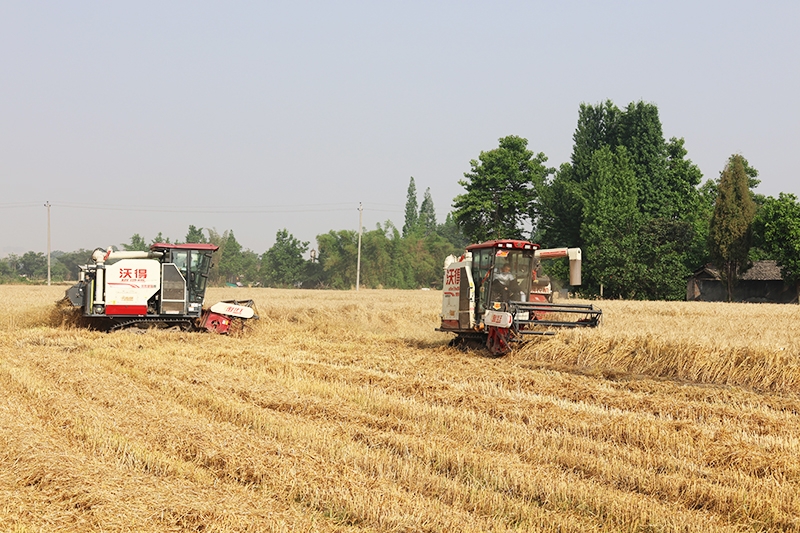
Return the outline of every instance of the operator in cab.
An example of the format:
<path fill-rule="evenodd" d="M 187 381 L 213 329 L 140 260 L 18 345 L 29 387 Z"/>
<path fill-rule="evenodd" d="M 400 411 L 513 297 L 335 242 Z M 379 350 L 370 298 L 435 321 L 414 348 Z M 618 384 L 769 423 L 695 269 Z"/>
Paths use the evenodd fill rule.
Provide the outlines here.
<path fill-rule="evenodd" d="M 501 268 L 499 272 L 495 272 L 494 279 L 495 283 L 493 285 L 492 292 L 494 297 L 493 300 L 498 301 L 507 302 L 511 300 L 517 300 L 521 293 L 519 284 L 512 272 L 509 264 L 505 263 Z"/>

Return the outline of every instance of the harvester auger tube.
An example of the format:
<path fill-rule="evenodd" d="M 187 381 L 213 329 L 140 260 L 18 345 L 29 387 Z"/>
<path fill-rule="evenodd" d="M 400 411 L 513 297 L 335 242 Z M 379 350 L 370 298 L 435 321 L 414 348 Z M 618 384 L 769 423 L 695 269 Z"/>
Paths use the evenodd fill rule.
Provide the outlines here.
<path fill-rule="evenodd" d="M 494 357 L 510 352 L 513 344 L 523 342 L 535 335 L 554 335 L 557 328 L 598 327 L 603 311 L 589 304 L 553 303 L 553 293 L 549 278 L 541 273 L 542 259 L 569 258 L 570 285 L 580 285 L 582 252 L 579 248 L 565 248 L 543 249 L 537 244 L 526 241 L 504 239 L 470 245 L 459 259 L 451 255 L 444 262 L 443 296 L 440 331 L 456 334 L 453 345 L 460 346 L 474 345 L 476 338 L 485 339 L 485 346 Z"/>

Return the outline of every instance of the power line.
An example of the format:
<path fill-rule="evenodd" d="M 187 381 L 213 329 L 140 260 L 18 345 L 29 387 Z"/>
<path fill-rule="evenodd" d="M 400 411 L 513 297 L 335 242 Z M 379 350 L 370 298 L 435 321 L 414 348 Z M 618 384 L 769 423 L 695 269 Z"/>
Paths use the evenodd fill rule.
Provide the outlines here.
<path fill-rule="evenodd" d="M 51 205 L 68 209 L 76 209 L 112 211 L 167 213 L 216 214 L 271 213 L 295 213 L 318 212 L 347 211 L 352 210 L 352 203 L 347 207 L 343 207 L 349 204 L 313 204 L 258 206 L 197 206 L 175 207 L 141 206 L 102 205 L 67 203 L 58 202 Z"/>
<path fill-rule="evenodd" d="M 18 208 L 33 207 L 37 207 L 41 204 L 38 202 L 27 202 L 25 203 L 0 203 L 0 209 L 9 209 Z"/>
<path fill-rule="evenodd" d="M 300 213 L 339 212 L 349 211 L 353 208 L 353 204 L 347 203 L 321 204 L 310 204 L 247 206 L 197 206 L 171 207 L 102 204 L 104 205 L 67 202 L 52 202 L 50 206 L 65 209 L 132 212 L 206 214 L 267 214 L 271 213 L 282 214 Z M 389 207 L 387 208 L 361 208 L 365 211 L 392 213 L 401 213 L 405 211 L 397 204 L 378 204 L 371 205 Z M 37 207 L 42 204 L 32 202 L 0 204 L 0 209 L 5 209 Z"/>

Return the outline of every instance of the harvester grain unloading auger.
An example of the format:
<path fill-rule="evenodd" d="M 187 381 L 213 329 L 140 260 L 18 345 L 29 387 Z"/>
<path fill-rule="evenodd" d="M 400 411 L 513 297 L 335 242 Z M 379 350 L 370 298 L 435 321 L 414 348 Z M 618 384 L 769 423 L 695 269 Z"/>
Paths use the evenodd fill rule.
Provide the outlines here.
<path fill-rule="evenodd" d="M 200 243 L 176 244 L 158 243 L 152 245 L 149 251 L 119 251 L 96 249 L 92 255 L 92 263 L 79 266 L 79 282 L 66 291 L 65 300 L 81 312 L 81 323 L 95 329 L 110 331 L 132 327 L 176 328 L 187 331 L 209 331 L 222 334 L 241 332 L 246 320 L 259 318 L 253 300 L 230 300 L 216 303 L 209 308 L 203 306 L 212 254 L 218 249 L 217 245 Z"/>
<path fill-rule="evenodd" d="M 581 285 L 581 250 L 577 248 L 540 249 L 539 245 L 527 241 L 509 240 L 496 240 L 468 246 L 464 255 L 459 258 L 450 256 L 445 260 L 441 325 L 437 330 L 456 334 L 453 344 L 484 343 L 493 355 L 502 355 L 509 352 L 514 342 L 522 342 L 534 335 L 553 335 L 555 328 L 572 327 L 596 327 L 600 322 L 602 311 L 590 304 L 553 303 L 550 281 L 537 276 L 541 259 L 564 257 L 570 260 L 570 285 Z"/>

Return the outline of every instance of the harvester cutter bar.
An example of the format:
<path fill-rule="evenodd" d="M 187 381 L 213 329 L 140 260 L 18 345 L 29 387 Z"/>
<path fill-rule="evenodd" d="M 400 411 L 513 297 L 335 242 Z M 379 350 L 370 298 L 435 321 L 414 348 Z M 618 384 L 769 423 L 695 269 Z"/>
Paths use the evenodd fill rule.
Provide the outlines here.
<path fill-rule="evenodd" d="M 515 332 L 521 335 L 525 335 L 551 336 L 557 335 L 555 331 L 546 331 L 524 330 L 519 330 Z M 525 342 L 520 338 L 512 338 L 511 341 L 514 342 Z"/>
<path fill-rule="evenodd" d="M 602 310 L 590 304 L 569 304 L 534 302 L 510 302 L 510 309 L 514 317 L 514 324 L 520 335 L 540 335 L 548 333 L 529 329 L 520 328 L 520 326 L 562 327 L 566 328 L 585 327 L 595 327 L 599 325 L 602 315 Z M 559 313 L 578 314 L 583 316 L 576 321 L 560 320 L 549 320 L 545 317 L 551 313 Z M 528 312 L 528 320 L 516 318 L 521 312 Z"/>

